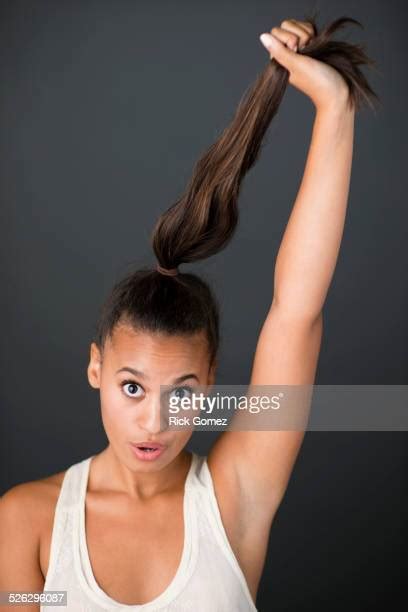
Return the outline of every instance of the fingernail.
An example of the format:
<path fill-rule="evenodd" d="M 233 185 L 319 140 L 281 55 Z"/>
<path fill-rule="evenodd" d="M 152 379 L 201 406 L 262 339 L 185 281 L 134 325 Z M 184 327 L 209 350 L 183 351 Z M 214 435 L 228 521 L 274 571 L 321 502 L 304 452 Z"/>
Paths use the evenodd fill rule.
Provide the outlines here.
<path fill-rule="evenodd" d="M 274 43 L 273 38 L 270 34 L 264 33 L 259 36 L 261 42 L 267 50 L 274 48 Z"/>

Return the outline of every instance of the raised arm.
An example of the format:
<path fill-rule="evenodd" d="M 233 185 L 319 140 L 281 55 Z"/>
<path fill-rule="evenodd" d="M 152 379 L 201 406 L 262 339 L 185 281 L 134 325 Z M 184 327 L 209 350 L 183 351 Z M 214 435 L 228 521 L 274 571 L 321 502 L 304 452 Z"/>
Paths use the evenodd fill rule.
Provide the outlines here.
<path fill-rule="evenodd" d="M 297 317 L 311 321 L 320 316 L 336 264 L 343 232 L 348 198 L 352 159 L 354 120 L 354 111 L 350 109 L 340 100 L 334 100 L 331 106 L 317 110 L 314 121 L 312 138 L 302 182 L 279 249 L 275 266 L 273 307 L 278 306 Z"/>
<path fill-rule="evenodd" d="M 353 142 L 354 110 L 350 104 L 345 83 L 335 70 L 309 57 L 301 57 L 275 39 L 275 47 L 270 49 L 274 57 L 290 71 L 289 81 L 310 97 L 316 109 L 311 141 L 303 178 L 278 253 L 275 268 L 273 300 L 258 340 L 251 377 L 250 385 L 310 385 L 314 383 L 322 335 L 322 309 L 336 263 L 343 231 L 349 189 Z M 217 491 L 223 491 L 224 505 L 238 503 L 240 528 L 248 542 L 256 541 L 256 530 L 262 529 L 265 537 L 274 514 L 283 496 L 304 435 L 303 431 L 227 431 L 220 434 L 208 458 Z M 297 24 L 283 22 L 292 32 L 297 33 L 294 40 L 288 31 L 274 28 L 271 32 L 290 45 L 295 41 L 300 43 L 309 37 Z"/>

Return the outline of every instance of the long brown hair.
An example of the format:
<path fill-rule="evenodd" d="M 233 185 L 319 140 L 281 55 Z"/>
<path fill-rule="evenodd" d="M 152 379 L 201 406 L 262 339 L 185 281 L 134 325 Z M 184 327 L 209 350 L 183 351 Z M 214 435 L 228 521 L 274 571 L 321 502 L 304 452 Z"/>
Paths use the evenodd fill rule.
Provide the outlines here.
<path fill-rule="evenodd" d="M 184 194 L 160 216 L 153 230 L 151 242 L 158 263 L 165 268 L 174 268 L 185 262 L 198 261 L 219 252 L 226 247 L 236 228 L 238 221 L 238 198 L 243 178 L 258 158 L 264 136 L 279 107 L 287 87 L 289 72 L 272 58 L 243 96 L 230 124 L 197 162 Z M 188 335 L 203 331 L 208 343 L 210 366 L 216 357 L 219 344 L 219 309 L 216 297 L 207 283 L 195 274 L 180 271 L 176 276 L 166 276 L 153 268 L 135 270 L 116 284 L 103 306 L 95 339 L 102 351 L 105 338 L 119 321 L 128 323 L 132 328 L 161 333 Z M 329 64 L 343 76 L 349 88 L 349 102 L 358 110 L 366 104 L 374 108 L 374 102 L 380 102 L 360 69 L 360 65 L 374 66 L 375 62 L 367 56 L 363 46 L 332 39 L 333 33 L 349 23 L 363 27 L 359 21 L 348 17 L 340 17 L 318 32 L 315 13 L 304 18 L 314 26 L 315 36 L 298 52 Z"/>

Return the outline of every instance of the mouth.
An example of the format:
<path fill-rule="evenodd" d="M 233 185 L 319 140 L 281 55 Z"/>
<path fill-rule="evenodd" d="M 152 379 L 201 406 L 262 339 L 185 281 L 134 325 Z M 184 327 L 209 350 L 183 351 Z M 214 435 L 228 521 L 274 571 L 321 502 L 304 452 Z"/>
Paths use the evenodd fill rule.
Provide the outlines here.
<path fill-rule="evenodd" d="M 150 442 L 146 441 L 147 442 L 130 442 L 131 449 L 137 458 L 144 460 L 152 460 L 158 458 L 164 451 L 166 447 L 162 444 Z"/>

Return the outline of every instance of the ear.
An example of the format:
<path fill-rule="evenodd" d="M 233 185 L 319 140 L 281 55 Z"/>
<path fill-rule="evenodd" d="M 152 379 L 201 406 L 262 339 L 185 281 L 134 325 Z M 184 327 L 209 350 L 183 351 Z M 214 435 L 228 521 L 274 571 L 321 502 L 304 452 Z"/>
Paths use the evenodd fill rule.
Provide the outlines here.
<path fill-rule="evenodd" d="M 96 389 L 100 387 L 102 357 L 101 353 L 98 347 L 95 342 L 92 342 L 90 348 L 90 359 L 89 364 L 87 370 L 88 379 L 90 386 Z"/>

